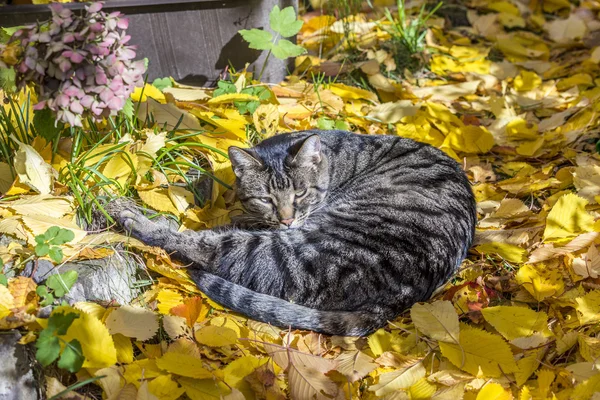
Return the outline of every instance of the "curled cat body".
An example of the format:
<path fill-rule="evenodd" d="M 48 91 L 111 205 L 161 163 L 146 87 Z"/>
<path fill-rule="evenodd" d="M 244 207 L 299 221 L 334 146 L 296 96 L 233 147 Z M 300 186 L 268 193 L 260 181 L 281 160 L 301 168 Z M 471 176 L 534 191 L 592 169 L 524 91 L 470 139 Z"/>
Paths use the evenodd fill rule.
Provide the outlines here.
<path fill-rule="evenodd" d="M 472 243 L 476 220 L 476 208 L 471 186 L 458 163 L 436 148 L 401 137 L 364 135 L 341 131 L 302 131 L 273 136 L 250 149 L 230 148 L 229 153 L 236 179 L 237 194 L 246 211 L 241 225 L 208 230 L 175 232 L 166 225 L 148 220 L 138 208 L 126 201 L 118 200 L 108 205 L 109 213 L 133 236 L 152 246 L 158 246 L 190 265 L 188 272 L 201 291 L 223 306 L 257 320 L 278 326 L 305 329 L 328 334 L 355 336 L 366 335 L 383 326 L 416 302 L 425 300 L 455 273 Z"/>

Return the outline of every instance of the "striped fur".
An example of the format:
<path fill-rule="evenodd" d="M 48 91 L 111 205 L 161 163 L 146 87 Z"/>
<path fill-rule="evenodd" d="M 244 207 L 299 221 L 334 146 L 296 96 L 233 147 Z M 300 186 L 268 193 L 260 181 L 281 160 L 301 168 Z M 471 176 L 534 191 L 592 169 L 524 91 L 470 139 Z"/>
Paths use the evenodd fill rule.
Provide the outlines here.
<path fill-rule="evenodd" d="M 258 320 L 279 326 L 305 329 L 336 335 L 365 335 L 380 327 L 416 302 L 425 300 L 456 271 L 472 242 L 476 218 L 475 203 L 470 185 L 458 164 L 442 152 L 430 146 L 400 137 L 360 135 L 342 131 L 306 131 L 277 135 L 249 150 L 231 149 L 230 154 L 237 177 L 238 194 L 249 214 L 243 218 L 244 228 L 230 227 L 196 232 L 188 231 L 177 233 L 158 223 L 148 221 L 136 207 L 122 201 L 110 205 L 110 212 L 132 235 L 149 244 L 162 247 L 184 261 L 191 263 L 190 274 L 200 289 L 214 300 L 231 309 Z M 291 226 L 280 224 L 280 220 L 292 220 Z"/>

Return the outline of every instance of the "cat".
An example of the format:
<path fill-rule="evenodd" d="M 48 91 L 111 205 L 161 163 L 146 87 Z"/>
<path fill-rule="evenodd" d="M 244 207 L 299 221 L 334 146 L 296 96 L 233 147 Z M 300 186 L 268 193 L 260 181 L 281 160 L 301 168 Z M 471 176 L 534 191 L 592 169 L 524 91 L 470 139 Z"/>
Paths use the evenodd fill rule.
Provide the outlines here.
<path fill-rule="evenodd" d="M 364 336 L 382 327 L 416 302 L 425 300 L 455 273 L 472 243 L 477 216 L 474 197 L 470 184 L 458 163 L 441 151 L 429 145 L 392 135 L 380 136 L 356 134 L 344 131 L 313 130 L 274 135 L 250 149 L 230 147 L 229 154 L 236 178 L 237 196 L 246 210 L 245 229 L 233 226 L 209 230 L 176 232 L 166 225 L 148 220 L 136 206 L 127 200 L 115 200 L 107 206 L 108 211 L 125 230 L 147 244 L 161 247 L 181 260 L 190 263 L 189 274 L 201 291 L 223 306 L 257 320 L 278 326 L 304 329 L 332 335 Z"/>

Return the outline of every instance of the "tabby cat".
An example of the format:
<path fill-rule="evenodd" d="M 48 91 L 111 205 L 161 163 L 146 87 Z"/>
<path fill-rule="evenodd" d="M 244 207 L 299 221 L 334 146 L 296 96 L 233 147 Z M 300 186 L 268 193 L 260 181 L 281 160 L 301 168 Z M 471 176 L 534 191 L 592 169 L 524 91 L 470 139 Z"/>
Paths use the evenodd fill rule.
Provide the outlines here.
<path fill-rule="evenodd" d="M 131 234 L 149 245 L 161 247 L 178 258 L 191 264 L 189 273 L 201 291 L 220 304 L 254 319 L 283 327 L 291 327 L 338 335 L 366 335 L 383 326 L 417 301 L 425 300 L 457 270 L 472 242 L 476 220 L 476 210 L 471 187 L 458 163 L 434 147 L 401 137 L 361 135 L 343 131 L 304 131 L 273 136 L 250 149 L 230 147 L 229 154 L 236 177 L 237 194 L 247 213 L 243 220 L 246 227 L 231 226 L 213 230 L 176 232 L 166 225 L 149 220 L 131 203 L 120 199 L 108 205 L 109 212 Z"/>

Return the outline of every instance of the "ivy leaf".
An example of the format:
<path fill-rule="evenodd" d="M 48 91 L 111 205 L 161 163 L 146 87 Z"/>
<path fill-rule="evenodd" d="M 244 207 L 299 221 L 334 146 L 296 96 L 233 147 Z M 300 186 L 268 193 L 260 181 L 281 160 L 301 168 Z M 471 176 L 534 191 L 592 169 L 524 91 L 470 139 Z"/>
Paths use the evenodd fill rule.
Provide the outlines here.
<path fill-rule="evenodd" d="M 51 229 L 56 228 L 56 230 L 53 230 L 51 234 L 52 239 L 50 239 L 49 244 L 54 245 L 61 245 L 69 242 L 74 239 L 75 235 L 74 235 L 73 231 L 67 229 L 56 227 L 52 227 L 48 229 L 49 233 Z"/>
<path fill-rule="evenodd" d="M 58 137 L 63 128 L 63 124 L 59 123 L 56 123 L 56 117 L 52 111 L 48 108 L 44 108 L 44 109 L 34 112 L 33 123 L 36 133 L 44 138 L 48 141 L 51 141 Z"/>
<path fill-rule="evenodd" d="M 239 32 L 244 39 L 244 40 L 248 42 L 251 49 L 263 50 L 267 50 L 271 49 L 273 45 L 272 41 L 273 37 L 270 32 L 255 28 L 250 30 L 240 30 Z"/>
<path fill-rule="evenodd" d="M 5 274 L 0 274 L 0 285 L 7 286 L 8 286 L 8 282 L 7 278 Z M 3 263 L 0 258 L 0 264 L 4 264 Z"/>
<path fill-rule="evenodd" d="M 0 89 L 7 92 L 12 92 L 16 91 L 16 83 L 15 85 L 16 74 L 14 68 L 0 68 Z"/>
<path fill-rule="evenodd" d="M 289 41 L 285 39 L 281 39 L 277 44 L 272 47 L 273 55 L 279 59 L 285 59 L 291 57 L 296 57 L 306 52 L 306 49 L 300 46 L 296 45 Z"/>
<path fill-rule="evenodd" d="M 43 243 L 35 246 L 35 253 L 38 257 L 42 257 L 48 255 L 50 247 L 45 243 Z"/>
<path fill-rule="evenodd" d="M 63 258 L 63 254 L 62 250 L 58 247 L 56 246 L 52 246 L 49 250 L 49 256 L 54 262 L 58 264 L 58 263 L 62 262 Z"/>
<path fill-rule="evenodd" d="M 54 297 L 51 293 L 48 293 L 40 303 L 41 307 L 45 307 L 54 303 L 55 298 Z"/>
<path fill-rule="evenodd" d="M 75 319 L 79 318 L 79 315 L 75 313 L 66 313 L 62 312 L 52 314 L 48 321 L 48 327 L 44 330 L 48 330 L 54 332 L 58 335 L 65 335 L 68 329 L 71 325 Z"/>
<path fill-rule="evenodd" d="M 52 275 L 47 279 L 46 284 L 49 288 L 53 290 L 55 297 L 62 297 L 73 285 L 76 281 L 78 277 L 77 271 L 68 271 L 62 274 L 58 274 Z"/>
<path fill-rule="evenodd" d="M 317 127 L 322 130 L 330 130 L 334 129 L 334 122 L 332 119 L 325 117 L 320 117 L 317 122 Z"/>
<path fill-rule="evenodd" d="M 166 88 L 174 86 L 170 77 L 165 77 L 163 78 L 156 78 L 152 83 L 153 86 L 162 91 Z"/>
<path fill-rule="evenodd" d="M 297 18 L 294 8 L 290 6 L 280 10 L 279 6 L 275 5 L 269 16 L 271 30 L 272 29 L 283 37 L 286 38 L 296 35 L 300 30 L 304 22 Z"/>
<path fill-rule="evenodd" d="M 66 370 L 72 373 L 78 372 L 81 368 L 85 359 L 83 355 L 83 351 L 80 343 L 77 339 L 73 339 L 66 345 L 58 361 L 57 365 L 61 368 Z"/>
<path fill-rule="evenodd" d="M 233 83 L 221 80 L 217 82 L 218 89 L 216 89 L 213 93 L 213 98 L 216 97 L 226 94 L 232 94 L 237 92 L 236 86 Z"/>
<path fill-rule="evenodd" d="M 46 286 L 44 285 L 39 285 L 36 289 L 36 293 L 41 297 L 45 297 L 49 294 Z"/>
<path fill-rule="evenodd" d="M 36 359 L 45 367 L 51 364 L 59 356 L 60 352 L 60 346 L 58 337 L 54 336 L 53 332 L 47 329 L 41 331 L 39 336 L 36 342 Z"/>

